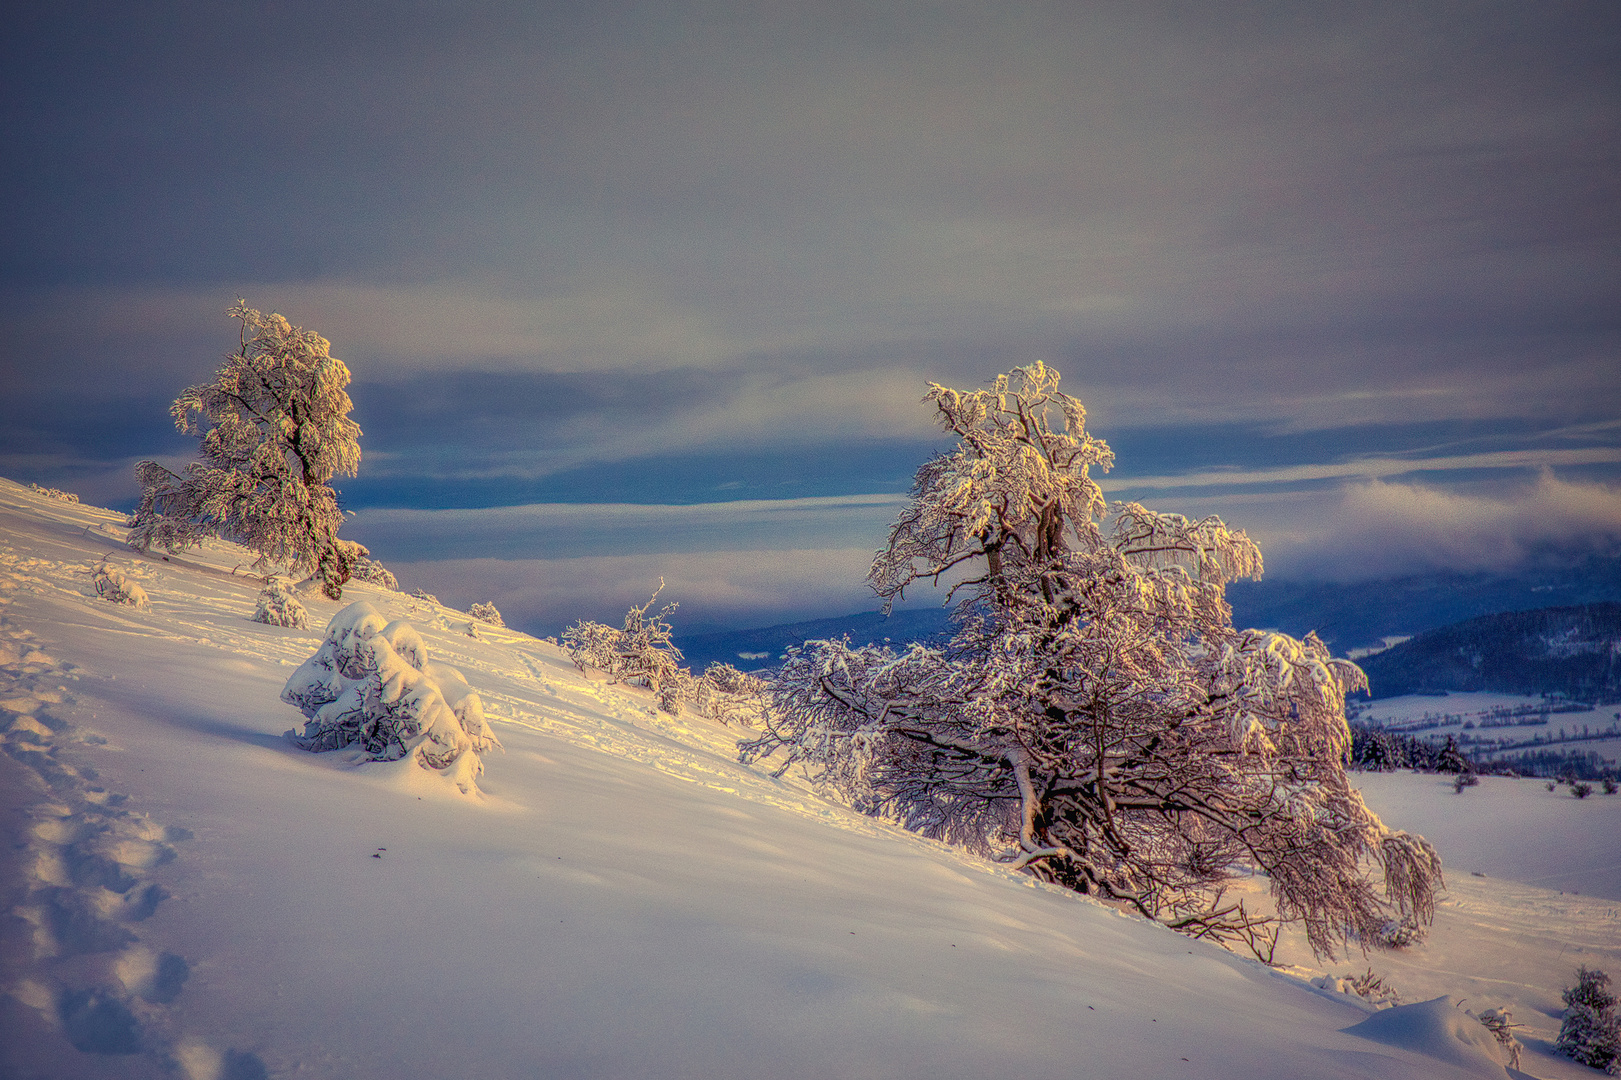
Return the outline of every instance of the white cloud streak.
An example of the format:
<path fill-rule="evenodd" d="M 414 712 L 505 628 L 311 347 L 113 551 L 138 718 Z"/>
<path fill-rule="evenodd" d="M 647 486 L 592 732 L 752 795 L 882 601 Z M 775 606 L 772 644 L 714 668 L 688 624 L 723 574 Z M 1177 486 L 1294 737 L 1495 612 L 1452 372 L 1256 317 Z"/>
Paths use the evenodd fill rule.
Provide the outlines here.
<path fill-rule="evenodd" d="M 1164 476 L 1099 478 L 1100 486 L 1107 492 L 1147 489 L 1183 489 L 1295 483 L 1346 478 L 1383 478 L 1420 472 L 1492 469 L 1540 468 L 1621 463 L 1621 448 L 1596 447 L 1561 450 L 1549 449 L 1511 450 L 1422 458 L 1368 457 L 1340 463 L 1298 465 L 1258 470 L 1233 469 Z"/>
<path fill-rule="evenodd" d="M 526 506 L 444 510 L 370 509 L 359 512 L 345 534 L 367 544 L 385 562 L 473 556 L 500 559 L 524 559 L 537 552 L 557 556 L 686 554 L 695 552 L 852 548 L 864 538 L 869 559 L 905 497 L 896 493 L 783 500 L 756 500 L 680 505 L 589 504 L 535 504 Z"/>

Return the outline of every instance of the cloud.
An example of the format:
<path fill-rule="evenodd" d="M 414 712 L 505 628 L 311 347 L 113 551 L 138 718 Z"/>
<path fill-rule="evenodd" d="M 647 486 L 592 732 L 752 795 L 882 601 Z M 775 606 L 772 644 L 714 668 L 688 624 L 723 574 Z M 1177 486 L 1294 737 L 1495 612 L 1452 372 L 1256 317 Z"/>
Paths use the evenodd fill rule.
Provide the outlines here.
<path fill-rule="evenodd" d="M 1370 480 L 1332 489 L 1276 495 L 1234 496 L 1201 502 L 1199 512 L 1218 512 L 1231 523 L 1244 527 L 1262 546 L 1270 576 L 1348 581 L 1389 578 L 1424 571 L 1511 571 L 1537 560 L 1575 558 L 1591 553 L 1612 553 L 1621 549 L 1621 484 L 1562 479 L 1545 470 L 1533 483 L 1481 491 L 1447 489 L 1427 484 Z"/>
<path fill-rule="evenodd" d="M 1365 457 L 1343 462 L 1302 464 L 1266 469 L 1229 469 L 1189 474 L 1099 479 L 1100 486 L 1107 492 L 1114 493 L 1146 489 L 1188 489 L 1275 484 L 1297 484 L 1309 481 L 1346 478 L 1381 478 L 1415 473 L 1539 467 L 1621 464 L 1621 448 L 1588 447 L 1569 449 L 1538 449 L 1491 451 L 1462 455 L 1397 457 Z"/>
<path fill-rule="evenodd" d="M 359 512 L 344 533 L 372 548 L 376 557 L 387 563 L 455 558 L 524 559 L 542 552 L 547 559 L 599 555 L 653 555 L 732 551 L 848 548 L 868 537 L 867 555 L 884 542 L 887 527 L 905 497 L 896 493 L 793 499 L 703 503 L 694 505 L 552 504 L 460 510 L 367 509 Z"/>

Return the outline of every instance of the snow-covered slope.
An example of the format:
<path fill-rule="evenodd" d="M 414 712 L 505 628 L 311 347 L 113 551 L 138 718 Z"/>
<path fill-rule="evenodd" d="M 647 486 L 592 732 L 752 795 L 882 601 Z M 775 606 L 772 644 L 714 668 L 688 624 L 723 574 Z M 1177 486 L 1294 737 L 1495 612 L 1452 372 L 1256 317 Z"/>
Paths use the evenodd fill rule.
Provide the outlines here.
<path fill-rule="evenodd" d="M 1596 1075 L 1543 1053 L 1557 1026 L 1558 993 L 1579 963 L 1621 970 L 1621 905 L 1453 871 L 1432 944 L 1402 953 L 1343 959 L 1320 970 L 1289 941 L 1292 974 L 1265 967 L 859 816 L 735 762 L 736 733 L 696 716 L 657 715 L 647 694 L 582 678 L 551 645 L 491 626 L 468 638 L 466 616 L 360 584 L 347 595 L 414 622 L 433 656 L 467 676 L 506 749 L 489 756 L 476 800 L 425 771 L 360 765 L 295 749 L 281 735 L 303 719 L 277 696 L 339 605 L 313 600 L 308 632 L 249 622 L 259 585 L 229 544 L 167 560 L 128 552 L 118 514 L 59 502 L 0 481 L 0 807 L 6 826 L 0 1072 L 9 1077 L 799 1077 L 1502 1077 L 1495 1044 L 1460 1043 L 1457 1014 L 1505 1003 L 1515 1010 L 1533 1076 Z M 1370 1013 L 1363 1001 L 1304 981 L 1373 965 L 1413 1002 L 1451 994 L 1463 1007 L 1360 1033 L 1346 1031 Z M 105 556 L 149 595 L 149 611 L 97 599 L 90 570 Z M 1461 797 L 1437 788 L 1433 798 L 1484 822 L 1499 804 L 1491 782 Z M 1571 830 L 1609 828 L 1616 818 L 1572 817 Z"/>

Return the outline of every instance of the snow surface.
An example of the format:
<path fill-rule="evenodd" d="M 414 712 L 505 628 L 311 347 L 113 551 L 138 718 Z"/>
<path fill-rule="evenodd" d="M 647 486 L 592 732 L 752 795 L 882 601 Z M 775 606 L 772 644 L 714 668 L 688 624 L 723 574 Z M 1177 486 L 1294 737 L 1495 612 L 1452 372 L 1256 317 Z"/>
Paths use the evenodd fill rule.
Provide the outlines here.
<path fill-rule="evenodd" d="M 1521 1026 L 1525 1073 L 1546 1078 L 1598 1075 L 1548 1052 L 1558 1027 L 1559 993 L 1580 963 L 1621 972 L 1621 905 L 1592 853 L 1612 849 L 1621 799 L 1538 799 L 1536 782 L 1487 779 L 1460 796 L 1431 777 L 1367 776 L 1365 791 L 1390 824 L 1431 834 L 1448 860 L 1449 889 L 1428 944 L 1320 964 L 1291 936 L 1275 970 L 858 815 L 736 761 L 737 729 L 656 712 L 650 694 L 581 676 L 554 646 L 487 624 L 469 638 L 467 615 L 362 584 L 345 592 L 419 628 L 432 655 L 464 673 L 506 749 L 486 755 L 481 797 L 467 797 L 430 771 L 302 752 L 282 736 L 302 718 L 278 696 L 341 605 L 314 598 L 309 631 L 250 621 L 262 580 L 245 574 L 246 554 L 224 543 L 168 559 L 124 550 L 122 516 L 0 484 L 0 813 L 10 841 L 0 852 L 5 919 L 0 925 L 0 1074 L 9 1077 L 685 1077 L 1447 1077 L 1507 1075 L 1494 1045 L 1468 1042 L 1477 1055 L 1437 1053 L 1436 1032 L 1472 1031 L 1449 1013 L 1371 1033 L 1347 1031 L 1374 1013 L 1362 999 L 1308 985 L 1311 978 L 1376 970 L 1414 1004 L 1450 996 L 1454 1012 L 1507 1005 Z M 105 555 L 149 595 L 147 611 L 97 599 L 91 573 Z M 1582 896 L 1505 880 L 1577 874 Z"/>
<path fill-rule="evenodd" d="M 1461 692 L 1442 695 L 1408 695 L 1359 704 L 1357 718 L 1361 722 L 1410 733 L 1429 742 L 1442 743 L 1449 735 L 1459 740 L 1465 752 L 1481 760 L 1506 760 L 1537 751 L 1568 753 L 1596 753 L 1612 763 L 1621 756 L 1621 737 L 1591 737 L 1621 731 L 1621 711 L 1613 704 L 1582 708 L 1578 711 L 1535 714 L 1536 710 L 1572 704 L 1533 696 L 1485 692 Z M 1542 719 L 1543 723 L 1494 725 L 1494 713 L 1512 713 L 1530 710 L 1534 714 L 1520 719 Z"/>

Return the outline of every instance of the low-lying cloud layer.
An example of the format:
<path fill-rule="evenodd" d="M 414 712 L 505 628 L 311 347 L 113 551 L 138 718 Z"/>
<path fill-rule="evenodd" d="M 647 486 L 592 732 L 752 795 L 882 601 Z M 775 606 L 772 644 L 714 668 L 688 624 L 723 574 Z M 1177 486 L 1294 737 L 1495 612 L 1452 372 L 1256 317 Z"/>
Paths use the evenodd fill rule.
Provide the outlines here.
<path fill-rule="evenodd" d="M 471 511 L 370 511 L 358 518 L 352 533 L 417 585 L 462 604 L 491 598 L 515 622 L 554 631 L 582 616 L 611 622 L 665 577 L 667 599 L 681 602 L 685 617 L 699 626 L 769 622 L 873 608 L 878 602 L 862 580 L 902 501 L 899 496 L 659 506 L 543 506 Z M 1530 564 L 1621 551 L 1621 484 L 1562 479 L 1547 470 L 1530 481 L 1479 485 L 1473 490 L 1370 479 L 1328 487 L 1147 500 L 1154 509 L 1220 516 L 1258 540 L 1266 558 L 1268 577 L 1348 581 L 1384 579 L 1433 570 L 1508 571 Z M 943 603 L 944 593 L 922 588 L 907 598 L 913 604 Z M 456 558 L 455 551 L 485 552 L 484 558 Z"/>
<path fill-rule="evenodd" d="M 1621 550 L 1621 484 L 1563 480 L 1546 471 L 1532 483 L 1482 492 L 1448 489 L 1434 485 L 1373 480 L 1352 484 L 1328 495 L 1308 495 L 1290 501 L 1232 508 L 1235 518 L 1251 517 L 1271 569 L 1285 576 L 1343 580 L 1386 578 L 1430 570 L 1509 571 L 1537 560 L 1571 560 L 1587 554 L 1611 554 Z"/>

